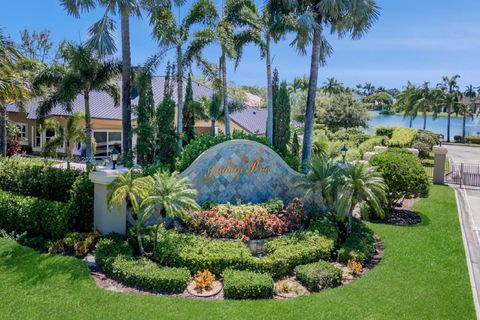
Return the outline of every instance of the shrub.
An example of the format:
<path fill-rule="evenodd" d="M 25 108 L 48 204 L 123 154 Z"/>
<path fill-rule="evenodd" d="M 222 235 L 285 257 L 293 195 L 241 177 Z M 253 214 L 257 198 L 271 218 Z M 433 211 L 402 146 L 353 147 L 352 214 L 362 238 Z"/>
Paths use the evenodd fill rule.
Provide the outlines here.
<path fill-rule="evenodd" d="M 465 139 L 466 143 L 476 144 L 480 144 L 480 136 L 466 136 Z"/>
<path fill-rule="evenodd" d="M 14 231 L 18 233 L 27 232 L 29 237 L 40 236 L 49 239 L 55 240 L 63 237 L 72 230 L 73 222 L 71 215 L 70 207 L 64 203 L 17 195 L 8 192 L 0 191 L 0 228 L 4 229 L 9 232 Z"/>
<path fill-rule="evenodd" d="M 135 260 L 132 258 L 133 252 L 129 246 L 122 238 L 117 235 L 112 235 L 106 237 L 98 242 L 96 248 L 96 262 L 105 273 L 113 278 L 132 286 L 145 289 L 168 293 L 179 293 L 184 291 L 191 278 L 190 272 L 185 268 L 162 268 L 150 260 L 144 259 Z"/>
<path fill-rule="evenodd" d="M 145 258 L 137 260 L 130 259 L 122 256 L 115 259 L 112 266 L 112 277 L 128 285 L 139 288 L 153 290 L 157 292 L 168 293 L 180 293 L 184 291 L 191 279 L 191 276 L 189 270 L 185 268 L 178 268 L 160 267 L 155 263 Z"/>
<path fill-rule="evenodd" d="M 346 155 L 346 160 L 349 161 L 361 160 L 363 155 L 362 155 L 358 149 L 352 149 L 354 148 L 350 149 L 349 149 Z"/>
<path fill-rule="evenodd" d="M 226 299 L 263 299 L 272 298 L 274 290 L 274 283 L 272 277 L 267 274 L 257 273 L 246 271 L 241 271 L 228 269 L 223 272 L 224 284 L 224 295 Z"/>
<path fill-rule="evenodd" d="M 440 142 L 437 134 L 427 130 L 418 130 L 415 140 L 416 141 L 420 141 L 429 145 L 430 149 L 434 146 L 439 144 Z"/>
<path fill-rule="evenodd" d="M 76 178 L 69 193 L 70 199 L 69 201 L 72 214 L 74 221 L 74 225 L 73 229 L 80 232 L 88 232 L 92 230 L 93 226 L 93 218 L 94 196 L 94 187 L 87 174 L 82 174 Z"/>
<path fill-rule="evenodd" d="M 463 139 L 463 137 L 459 135 L 455 135 L 454 138 L 454 142 L 459 143 L 461 143 Z"/>
<path fill-rule="evenodd" d="M 354 128 L 348 128 L 350 129 L 346 129 L 340 130 L 335 132 L 330 135 L 330 140 L 332 140 L 352 143 L 352 145 L 357 146 L 366 141 L 369 137 L 366 133 L 361 130 Z"/>
<path fill-rule="evenodd" d="M 200 291 L 211 288 L 211 286 L 215 280 L 215 276 L 207 269 L 203 271 L 199 271 L 195 274 L 194 279 L 196 285 L 195 289 Z"/>
<path fill-rule="evenodd" d="M 410 147 L 416 135 L 416 130 L 412 128 L 396 127 L 395 126 L 393 133 L 392 137 L 391 137 L 389 142 L 391 147 Z"/>
<path fill-rule="evenodd" d="M 419 152 L 419 157 L 422 159 L 428 158 L 429 155 L 431 150 L 431 147 L 427 144 L 421 141 L 416 141 L 412 143 L 412 148 L 417 149 Z"/>
<path fill-rule="evenodd" d="M 358 149 L 362 157 L 366 152 L 373 151 L 375 146 L 382 145 L 388 145 L 388 138 L 384 136 L 376 136 L 368 139 L 359 145 Z"/>
<path fill-rule="evenodd" d="M 339 262 L 347 264 L 349 260 L 354 260 L 361 263 L 363 265 L 371 259 L 375 253 L 375 239 L 373 233 L 365 224 L 358 220 L 354 220 L 352 228 L 352 233 L 347 237 L 345 241 L 341 246 L 338 253 L 338 258 Z"/>
<path fill-rule="evenodd" d="M 253 212 L 258 208 L 263 209 L 266 213 L 271 214 L 277 214 L 283 209 L 284 205 L 282 200 L 278 199 L 274 199 L 263 203 L 255 204 L 241 204 L 241 203 L 234 205 L 229 203 L 225 204 L 219 204 L 211 205 L 209 209 L 216 209 L 219 215 L 226 216 L 226 217 L 243 218 L 248 214 Z"/>
<path fill-rule="evenodd" d="M 12 192 L 27 196 L 32 196 L 48 200 L 66 202 L 69 198 L 69 192 L 77 177 L 83 173 L 77 170 L 67 170 L 51 167 L 42 161 L 16 157 L 6 159 L 0 160 L 0 189 L 6 191 Z"/>
<path fill-rule="evenodd" d="M 340 285 L 342 280 L 342 271 L 326 261 L 320 261 L 318 262 L 302 265 L 295 267 L 295 274 L 297 278 L 305 287 L 311 291 L 318 291 L 323 289 L 330 288 Z"/>
<path fill-rule="evenodd" d="M 424 197 L 428 195 L 430 183 L 428 176 L 421 164 L 420 160 L 414 155 L 407 152 L 397 151 L 389 151 L 373 156 L 370 160 L 370 164 L 376 167 L 382 174 L 385 181 L 389 188 L 388 198 L 390 207 L 394 206 L 396 202 L 406 198 Z"/>
<path fill-rule="evenodd" d="M 96 230 L 87 234 L 83 234 L 76 232 L 70 233 L 65 236 L 65 238 L 53 242 L 49 245 L 48 250 L 49 253 L 64 254 L 72 254 L 76 256 L 83 256 L 90 252 L 94 250 L 97 242 L 100 237 L 100 233 Z"/>
<path fill-rule="evenodd" d="M 328 240 L 329 239 L 333 240 L 335 244 L 337 244 L 339 239 L 338 234 L 338 232 L 335 224 L 333 221 L 329 220 L 325 217 L 326 218 L 314 218 L 310 220 L 309 225 L 307 230 L 310 231 L 317 232 L 321 235 L 325 236 Z"/>
<path fill-rule="evenodd" d="M 393 135 L 394 127 L 384 126 L 379 126 L 377 127 L 376 128 L 376 135 L 379 136 L 385 136 L 391 139 Z"/>

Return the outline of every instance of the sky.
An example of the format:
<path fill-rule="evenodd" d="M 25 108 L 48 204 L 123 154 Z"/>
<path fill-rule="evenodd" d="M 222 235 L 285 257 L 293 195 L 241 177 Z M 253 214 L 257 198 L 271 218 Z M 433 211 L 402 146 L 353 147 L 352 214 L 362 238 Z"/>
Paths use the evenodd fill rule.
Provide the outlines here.
<path fill-rule="evenodd" d="M 348 86 L 369 82 L 377 86 L 402 88 L 409 80 L 418 84 L 428 80 L 433 86 L 441 81 L 441 76 L 457 74 L 461 75 L 459 82 L 462 89 L 469 84 L 480 86 L 480 26 L 477 21 L 480 10 L 480 0 L 376 0 L 381 10 L 379 19 L 368 33 L 361 40 L 339 39 L 334 35 L 326 35 L 334 49 L 333 55 L 328 58 L 327 65 L 321 68 L 319 74 L 319 84 L 323 83 L 327 77 L 333 77 Z M 32 31 L 51 30 L 54 45 L 65 39 L 76 42 L 88 40 L 88 28 L 102 16 L 102 10 L 96 10 L 83 14 L 80 19 L 68 16 L 57 0 L 1 0 L 2 4 L 0 11 L 0 27 L 15 40 L 19 39 L 20 30 L 27 29 Z M 289 81 L 296 76 L 309 75 L 310 57 L 300 55 L 290 44 L 292 36 L 288 36 L 285 40 L 272 45 L 273 66 L 278 68 L 281 79 Z M 228 66 L 228 78 L 237 84 L 265 86 L 266 82 L 265 61 L 260 59 L 258 47 L 248 46 L 245 50 L 240 66 L 235 70 L 232 62 Z M 149 57 L 158 51 L 158 45 L 152 38 L 148 20 L 144 15 L 143 19 L 131 18 L 131 41 L 132 61 L 133 65 L 142 64 Z M 208 47 L 204 54 L 208 61 L 218 62 L 218 48 Z M 160 65 L 157 74 L 164 74 L 164 65 Z M 173 51 L 164 60 L 173 59 Z M 263 0 L 257 1 L 257 5 L 262 8 Z M 121 27 L 117 23 L 117 34 Z"/>

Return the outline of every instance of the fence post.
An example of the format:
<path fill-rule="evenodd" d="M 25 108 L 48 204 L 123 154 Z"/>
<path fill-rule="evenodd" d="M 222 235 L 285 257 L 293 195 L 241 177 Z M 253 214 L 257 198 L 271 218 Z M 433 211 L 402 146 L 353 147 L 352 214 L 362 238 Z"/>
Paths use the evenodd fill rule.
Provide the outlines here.
<path fill-rule="evenodd" d="M 446 147 L 440 146 L 435 146 L 434 145 L 433 150 L 435 156 L 434 161 L 433 184 L 444 184 L 445 178 L 445 167 L 446 155 L 448 151 Z"/>
<path fill-rule="evenodd" d="M 463 174 L 464 170 L 464 163 L 461 163 L 460 168 L 460 188 L 464 187 L 463 186 L 463 178 L 464 172 Z"/>

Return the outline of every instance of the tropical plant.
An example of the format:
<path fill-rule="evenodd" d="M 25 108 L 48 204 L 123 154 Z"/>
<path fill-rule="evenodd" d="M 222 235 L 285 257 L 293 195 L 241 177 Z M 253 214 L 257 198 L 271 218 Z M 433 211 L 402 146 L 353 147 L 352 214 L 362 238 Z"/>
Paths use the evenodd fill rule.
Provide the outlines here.
<path fill-rule="evenodd" d="M 222 99 L 221 95 L 216 92 L 214 92 L 211 97 L 200 97 L 199 101 L 203 106 L 204 111 L 206 111 L 207 118 L 211 121 L 210 134 L 213 138 L 216 134 L 216 121 L 222 121 L 223 117 L 223 111 L 221 108 L 222 103 Z"/>
<path fill-rule="evenodd" d="M 100 7 L 105 10 L 100 20 L 96 22 L 90 27 L 89 32 L 90 38 L 87 43 L 87 46 L 96 50 L 101 56 L 114 54 L 117 50 L 116 46 L 114 33 L 115 29 L 115 22 L 111 15 L 120 15 L 121 31 L 122 61 L 122 128 L 122 150 L 124 154 L 129 154 L 132 148 L 131 119 L 131 60 L 130 37 L 130 15 L 141 17 L 142 8 L 150 17 L 152 11 L 159 7 L 163 6 L 168 2 L 165 0 L 62 0 L 59 1 L 68 14 L 76 18 L 80 18 L 81 13 L 88 12 Z"/>
<path fill-rule="evenodd" d="M 148 193 L 141 206 L 145 208 L 145 212 L 142 216 L 142 221 L 155 212 L 160 219 L 155 227 L 154 240 L 154 256 L 156 253 L 157 240 L 158 234 L 158 230 L 165 217 L 185 217 L 189 212 L 189 210 L 199 210 L 200 207 L 195 200 L 197 193 L 196 189 L 192 189 L 187 177 L 180 178 L 177 172 L 170 173 L 166 171 L 159 171 L 153 175 L 145 178 L 148 188 Z"/>
<path fill-rule="evenodd" d="M 168 5 L 157 7 L 152 13 L 151 21 L 154 26 L 154 36 L 158 40 L 160 47 L 165 50 L 171 49 L 175 49 L 176 59 L 177 106 L 177 124 L 178 146 L 180 151 L 183 146 L 183 110 L 184 106 L 183 85 L 184 71 L 191 66 L 195 59 L 199 65 L 205 65 L 201 52 L 207 43 L 202 38 L 196 35 L 202 35 L 204 31 L 200 30 L 193 34 L 192 29 L 198 25 L 200 28 L 211 26 L 218 16 L 214 3 L 210 0 L 197 0 L 185 16 L 180 21 L 180 16 L 176 19 L 176 11 L 180 12 L 181 8 L 185 3 L 184 1 L 177 1 L 169 2 Z"/>
<path fill-rule="evenodd" d="M 114 105 L 119 105 L 120 98 L 120 94 L 118 86 L 115 80 L 120 71 L 120 66 L 117 62 L 111 61 L 102 61 L 93 50 L 83 44 L 77 45 L 67 43 L 60 54 L 64 61 L 65 65 L 54 64 L 45 68 L 45 69 L 38 73 L 34 80 L 34 87 L 46 87 L 50 89 L 46 95 L 40 100 L 37 111 L 37 114 L 41 119 L 48 115 L 53 108 L 59 104 L 68 112 L 72 112 L 73 104 L 78 95 L 83 96 L 84 103 L 86 146 L 86 157 L 87 163 L 91 163 L 92 159 L 92 129 L 90 103 L 90 92 L 95 91 L 106 92 L 113 100 Z"/>
<path fill-rule="evenodd" d="M 306 53 L 307 46 L 312 43 L 311 62 L 307 103 L 302 156 L 302 168 L 305 173 L 308 169 L 308 163 L 311 157 L 316 94 L 319 66 L 325 62 L 328 55 L 332 52 L 332 48 L 322 33 L 329 26 L 332 33 L 337 33 L 340 37 L 350 34 L 353 39 L 359 38 L 368 31 L 378 17 L 379 11 L 374 0 L 341 0 L 304 1 L 290 0 L 269 0 L 267 5 L 274 21 L 282 19 L 286 16 L 294 20 L 295 37 L 293 42 L 302 54 Z"/>
<path fill-rule="evenodd" d="M 287 83 L 283 81 L 280 86 L 278 93 L 276 94 L 276 98 L 274 114 L 275 118 L 274 122 L 274 129 L 273 133 L 274 135 L 273 144 L 275 148 L 276 148 L 285 154 L 288 152 L 287 146 L 289 142 L 290 138 L 290 113 L 291 115 L 290 101 L 287 87 Z"/>
<path fill-rule="evenodd" d="M 339 186 L 337 189 L 338 195 L 335 204 L 335 212 L 340 219 L 347 217 L 349 221 L 346 235 L 350 234 L 352 225 L 351 220 L 353 215 L 353 211 L 356 206 L 366 204 L 377 213 L 380 217 L 384 216 L 383 204 L 386 203 L 386 196 L 388 188 L 381 174 L 375 168 L 363 163 L 349 164 L 342 169 L 342 173 L 339 179 Z"/>
<path fill-rule="evenodd" d="M 323 84 L 321 88 L 322 91 L 331 96 L 332 95 L 336 95 L 344 93 L 347 91 L 343 84 L 339 82 L 333 77 L 329 78 L 327 78 L 327 79 Z"/>
<path fill-rule="evenodd" d="M 42 152 L 45 156 L 48 155 L 56 156 L 57 149 L 65 144 L 65 154 L 67 165 L 67 169 L 70 169 L 71 151 L 72 148 L 75 143 L 85 142 L 85 131 L 79 127 L 79 123 L 86 118 L 82 112 L 75 112 L 67 118 L 66 126 L 64 128 L 57 120 L 51 119 L 45 120 L 42 126 L 43 130 L 55 130 L 55 137 L 51 138 L 45 145 Z"/>
<path fill-rule="evenodd" d="M 371 104 L 374 106 L 377 106 L 386 111 L 389 112 L 394 103 L 394 98 L 388 93 L 383 91 L 381 92 L 377 92 L 371 95 L 365 97 L 363 100 L 364 103 Z"/>
<path fill-rule="evenodd" d="M 463 95 L 469 99 L 472 106 L 472 110 L 473 114 L 477 114 L 475 99 L 477 96 L 477 90 L 480 89 L 480 87 L 475 87 L 471 84 L 467 86 L 465 91 Z"/>
<path fill-rule="evenodd" d="M 205 105 L 199 101 L 195 101 L 193 98 L 193 92 L 191 74 L 189 74 L 187 80 L 187 85 L 186 85 L 183 116 L 184 132 L 184 140 L 187 144 L 194 139 L 195 135 L 195 120 L 208 120 L 209 118 L 206 112 Z"/>
<path fill-rule="evenodd" d="M 439 89 L 429 89 L 429 82 L 424 82 L 422 86 L 418 88 L 411 87 L 406 89 L 405 93 L 408 97 L 399 96 L 399 99 L 408 99 L 403 101 L 408 101 L 403 105 L 404 113 L 404 117 L 410 116 L 411 121 L 416 118 L 419 112 L 421 112 L 423 116 L 423 130 L 426 130 L 427 120 L 427 113 L 432 111 L 435 117 L 439 113 L 443 103 L 445 99 L 444 93 Z"/>
<path fill-rule="evenodd" d="M 19 45 L 19 50 L 24 56 L 34 60 L 39 60 L 43 62 L 48 58 L 51 48 L 52 50 L 51 32 L 50 30 L 36 31 L 31 32 L 25 29 L 20 32 L 21 43 Z"/>
<path fill-rule="evenodd" d="M 448 118 L 447 123 L 447 142 L 450 142 L 451 115 L 451 114 L 455 105 L 460 99 L 461 95 L 459 91 L 459 87 L 457 81 L 460 77 L 460 75 L 455 75 L 451 77 L 445 76 L 442 78 L 442 82 L 437 86 L 445 92 L 445 103 L 447 107 Z"/>
<path fill-rule="evenodd" d="M 457 104 L 457 108 L 460 114 L 463 118 L 462 125 L 462 143 L 465 143 L 466 131 L 466 122 L 467 116 L 472 116 L 473 118 L 473 113 L 472 106 L 471 104 L 462 102 L 458 102 Z"/>
<path fill-rule="evenodd" d="M 326 107 L 321 109 L 319 113 L 318 120 L 320 123 L 326 125 L 331 131 L 337 131 L 342 128 L 344 129 L 362 127 L 366 128 L 368 125 L 368 111 L 365 104 L 356 100 L 349 94 L 334 95 Z"/>

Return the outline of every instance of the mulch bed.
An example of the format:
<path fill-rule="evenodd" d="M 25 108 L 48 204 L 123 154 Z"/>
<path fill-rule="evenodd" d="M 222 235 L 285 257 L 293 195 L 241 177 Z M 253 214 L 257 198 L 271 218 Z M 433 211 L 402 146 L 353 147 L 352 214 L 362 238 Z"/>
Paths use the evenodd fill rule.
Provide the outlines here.
<path fill-rule="evenodd" d="M 375 220 L 371 222 L 378 223 L 382 223 L 402 226 L 406 226 L 413 225 L 421 223 L 421 217 L 416 212 L 412 211 L 414 204 L 421 200 L 418 198 L 411 199 L 407 199 L 403 200 L 402 204 L 393 210 L 393 212 L 388 218 L 381 220 Z"/>

